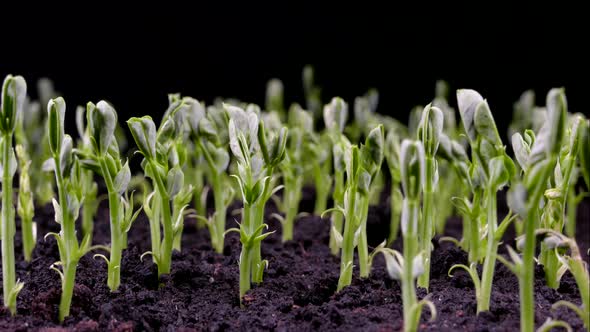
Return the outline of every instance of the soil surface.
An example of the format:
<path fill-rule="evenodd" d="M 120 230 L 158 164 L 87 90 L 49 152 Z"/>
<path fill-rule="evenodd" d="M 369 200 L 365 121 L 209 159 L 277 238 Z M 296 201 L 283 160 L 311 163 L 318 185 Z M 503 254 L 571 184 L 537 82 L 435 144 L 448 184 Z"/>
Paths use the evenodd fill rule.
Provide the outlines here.
<path fill-rule="evenodd" d="M 270 263 L 263 283 L 250 291 L 244 298 L 244 308 L 240 308 L 238 296 L 238 259 L 240 251 L 239 239 L 234 232 L 228 236 L 223 256 L 211 250 L 207 230 L 196 228 L 194 220 L 188 220 L 184 230 L 182 252 L 174 254 L 171 274 L 158 281 L 156 269 L 150 258 L 140 261 L 139 256 L 150 248 L 148 220 L 142 214 L 129 233 L 129 248 L 124 252 L 121 288 L 112 294 L 106 284 L 107 269 L 102 259 L 94 260 L 90 254 L 80 260 L 71 314 L 61 326 L 57 321 L 57 309 L 61 292 L 59 276 L 48 267 L 58 259 L 57 245 L 51 237 L 44 241 L 42 237 L 46 232 L 58 230 L 51 205 L 36 211 L 40 237 L 31 263 L 22 261 L 20 233 L 16 237 L 17 275 L 26 284 L 18 299 L 18 316 L 12 317 L 5 310 L 0 312 L 0 330 L 85 331 L 233 331 L 237 330 L 320 331 L 400 331 L 403 325 L 401 291 L 399 284 L 387 277 L 382 256 L 376 259 L 371 277 L 362 281 L 355 275 L 352 285 L 335 294 L 339 270 L 339 260 L 331 255 L 328 247 L 329 223 L 316 216 L 300 217 L 296 224 L 294 241 L 283 244 L 280 239 L 280 224 L 269 220 L 270 230 L 277 231 L 263 242 L 262 254 Z M 458 272 L 451 278 L 446 273 L 453 264 L 466 263 L 466 254 L 449 243 L 439 245 L 435 238 L 432 261 L 430 298 L 438 309 L 438 319 L 428 323 L 429 313 L 424 315 L 419 329 L 429 331 L 516 331 L 519 327 L 518 279 L 498 262 L 493 285 L 491 311 L 477 316 L 474 287 L 466 273 Z M 568 300 L 580 305 L 580 296 L 572 276 L 567 272 L 558 291 L 544 286 L 542 269 L 538 267 L 536 277 L 536 321 L 539 326 L 549 317 L 565 320 L 576 330 L 583 330 L 582 322 L 573 312 L 565 310 L 551 311 L 551 305 L 558 300 Z M 389 225 L 389 203 L 371 208 L 368 223 L 370 245 L 375 246 L 387 236 Z M 585 254 L 590 243 L 590 205 L 587 199 L 579 208 L 577 239 Z M 102 204 L 95 225 L 95 243 L 109 243 L 108 205 Z M 449 219 L 446 235 L 461 236 L 460 219 Z M 313 191 L 305 190 L 302 210 L 311 211 L 313 203 Z M 228 227 L 234 227 L 236 217 L 229 216 Z M 427 294 L 423 289 L 417 293 L 421 298 Z M 505 210 L 500 201 L 500 214 Z"/>

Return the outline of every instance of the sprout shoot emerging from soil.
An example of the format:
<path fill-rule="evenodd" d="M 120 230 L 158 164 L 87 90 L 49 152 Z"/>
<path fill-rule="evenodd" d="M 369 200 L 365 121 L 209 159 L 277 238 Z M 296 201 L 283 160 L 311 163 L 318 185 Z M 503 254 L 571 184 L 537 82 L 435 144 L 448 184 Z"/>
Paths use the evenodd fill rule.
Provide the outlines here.
<path fill-rule="evenodd" d="M 90 242 L 90 237 L 86 234 L 80 244 L 76 236 L 75 222 L 79 214 L 80 203 L 83 199 L 80 182 L 81 166 L 77 157 L 73 152 L 73 145 L 72 138 L 64 133 L 64 122 L 66 106 L 64 99 L 59 97 L 48 102 L 48 126 L 49 142 L 52 158 L 47 160 L 44 165 L 44 169 L 55 173 L 58 192 L 58 201 L 52 200 L 55 213 L 55 220 L 61 227 L 61 231 L 57 233 L 49 233 L 45 236 L 53 236 L 56 240 L 58 245 L 60 260 L 50 267 L 60 275 L 62 286 L 62 292 L 59 309 L 59 319 L 61 323 L 69 315 L 75 281 L 76 270 L 79 259 L 89 251 L 93 249 Z"/>
<path fill-rule="evenodd" d="M 27 88 L 25 80 L 20 76 L 16 76 L 8 75 L 5 79 L 2 88 L 0 118 L 0 151 L 1 155 L 0 160 L 2 173 L 1 177 L 2 185 L 2 199 L 0 229 L 0 239 L 2 247 L 2 264 L 3 294 L 4 306 L 8 308 L 13 315 L 16 313 L 16 299 L 24 284 L 16 281 L 14 245 L 14 239 L 16 230 L 15 221 L 15 214 L 13 202 L 13 178 L 17 168 L 17 162 L 13 147 L 13 137 L 17 120 L 18 113 L 22 112 L 23 105 L 25 101 Z"/>
<path fill-rule="evenodd" d="M 481 242 L 486 235 L 485 243 L 485 256 L 482 274 L 480 279 L 474 262 L 468 267 L 462 264 L 453 266 L 449 272 L 450 274 L 454 268 L 459 267 L 468 271 L 475 285 L 477 302 L 477 313 L 489 310 L 493 279 L 499 243 L 508 224 L 512 221 L 510 213 L 499 226 L 497 220 L 497 203 L 496 194 L 503 186 L 507 185 L 515 174 L 515 166 L 513 162 L 506 154 L 487 102 L 475 90 L 458 90 L 457 95 L 462 121 L 470 143 L 472 152 L 472 161 L 471 166 L 474 176 L 470 183 L 475 183 L 475 188 L 484 199 L 482 211 L 486 213 L 485 218 L 488 222 L 483 227 L 485 234 L 477 236 Z M 479 228 L 479 222 L 471 227 Z M 465 202 L 465 209 L 470 209 Z"/>
<path fill-rule="evenodd" d="M 179 250 L 185 212 L 192 195 L 192 186 L 184 186 L 184 174 L 182 168 L 186 159 L 186 154 L 182 143 L 185 132 L 185 116 L 190 104 L 187 100 L 171 96 L 170 104 L 158 131 L 151 117 L 131 118 L 127 122 L 140 153 L 144 156 L 142 163 L 145 175 L 152 180 L 154 192 L 147 197 L 144 202 L 144 208 L 150 220 L 150 226 L 152 251 L 143 254 L 150 254 L 158 268 L 158 275 L 170 274 L 172 253 L 176 241 Z M 160 224 L 163 230 L 163 236 L 160 235 Z"/>
<path fill-rule="evenodd" d="M 277 132 L 267 132 L 263 121 L 258 120 L 259 107 L 249 104 L 246 110 L 235 106 L 224 105 L 229 115 L 229 135 L 231 152 L 237 160 L 237 168 L 238 174 L 231 175 L 238 183 L 243 204 L 242 219 L 238 229 L 230 229 L 239 232 L 242 249 L 239 261 L 240 273 L 240 299 L 250 288 L 252 283 L 262 283 L 262 274 L 269 261 L 261 260 L 260 242 L 272 233 L 262 233 L 268 227 L 264 222 L 264 208 L 267 201 L 276 191 L 280 190 L 282 186 L 272 188 L 272 178 L 274 170 L 284 160 L 288 133 L 287 128 L 283 127 Z"/>
<path fill-rule="evenodd" d="M 229 165 L 230 158 L 228 150 L 229 146 L 228 124 L 229 120 L 225 109 L 211 106 L 205 111 L 204 107 L 194 99 L 187 114 L 196 151 L 204 157 L 205 165 L 196 165 L 197 169 L 205 166 L 207 177 L 211 185 L 214 201 L 215 211 L 208 219 L 200 216 L 207 226 L 211 237 L 212 246 L 217 253 L 222 253 L 224 246 L 225 227 L 226 227 L 227 208 L 234 198 L 234 190 L 229 184 L 229 180 L 226 171 Z M 195 191 L 195 194 L 201 194 Z"/>
<path fill-rule="evenodd" d="M 30 178 L 30 171 L 31 161 L 22 145 L 17 145 L 15 150 L 18 161 L 19 175 L 19 185 L 17 211 L 21 221 L 21 228 L 23 247 L 23 254 L 26 261 L 31 261 L 37 238 L 37 226 L 33 219 L 35 210 L 34 207 L 33 193 L 31 189 Z"/>
<path fill-rule="evenodd" d="M 518 140 L 522 145 L 512 145 L 516 155 L 520 158 L 519 162 L 523 168 L 524 178 L 521 183 L 512 186 L 508 195 L 508 202 L 513 211 L 524 219 L 524 237 L 517 242 L 522 249 L 523 253 L 522 258 L 508 246 L 512 263 L 503 258 L 498 258 L 513 271 L 519 277 L 521 324 L 521 331 L 534 331 L 534 279 L 535 261 L 536 231 L 539 227 L 539 222 L 541 214 L 540 205 L 549 179 L 557 163 L 564 135 L 567 112 L 567 103 L 563 89 L 552 89 L 547 95 L 547 112 L 544 124 L 535 138 L 528 134 L 529 142 L 522 140 Z"/>
<path fill-rule="evenodd" d="M 104 259 L 108 266 L 108 273 L 107 284 L 111 291 L 116 291 L 120 284 L 122 250 L 126 247 L 127 238 L 126 234 L 141 210 L 133 211 L 133 195 L 128 199 L 127 188 L 131 178 L 131 173 L 128 162 L 123 163 L 119 155 L 119 147 L 115 138 L 115 131 L 117 124 L 117 113 L 106 101 L 99 101 L 96 105 L 92 103 L 87 103 L 87 119 L 91 149 L 84 157 L 83 164 L 90 169 L 92 169 L 104 179 L 108 193 L 110 220 L 111 241 L 109 258 L 103 255 L 94 255 Z"/>
<path fill-rule="evenodd" d="M 431 313 L 431 320 L 436 319 L 436 310 L 433 303 L 427 299 L 417 300 L 415 288 L 415 281 L 424 271 L 424 252 L 420 250 L 419 241 L 420 199 L 423 194 L 426 171 L 426 155 L 422 142 L 405 139 L 401 142 L 400 161 L 400 168 L 401 178 L 404 195 L 401 221 L 403 241 L 403 255 L 395 250 L 385 247 L 385 242 L 376 249 L 373 255 L 379 253 L 384 255 L 388 274 L 392 279 L 401 280 L 402 291 L 404 331 L 417 331 L 420 317 L 424 306 L 428 306 Z"/>
<path fill-rule="evenodd" d="M 324 123 L 332 144 L 333 167 L 334 175 L 334 183 L 333 196 L 334 208 L 340 207 L 344 207 L 345 179 L 345 175 L 346 167 L 344 159 L 344 154 L 350 144 L 343 132 L 348 116 L 348 105 L 341 98 L 335 97 L 329 104 L 324 107 L 323 113 Z M 332 213 L 331 217 L 330 248 L 333 255 L 337 256 L 342 244 L 341 236 L 343 229 L 343 213 Z"/>

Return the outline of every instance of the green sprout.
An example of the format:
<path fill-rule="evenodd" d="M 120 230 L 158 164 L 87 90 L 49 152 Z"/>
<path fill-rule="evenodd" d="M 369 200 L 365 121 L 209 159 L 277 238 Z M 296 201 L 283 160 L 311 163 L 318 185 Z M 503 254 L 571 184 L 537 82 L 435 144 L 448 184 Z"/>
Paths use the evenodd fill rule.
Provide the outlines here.
<path fill-rule="evenodd" d="M 150 221 L 151 244 L 152 250 L 147 252 L 142 255 L 150 254 L 158 268 L 158 275 L 169 274 L 171 269 L 172 252 L 176 241 L 179 246 L 184 220 L 185 212 L 192 195 L 192 186 L 185 186 L 182 166 L 186 161 L 186 156 L 183 144 L 185 117 L 189 103 L 184 99 L 172 100 L 158 131 L 151 117 L 145 116 L 140 118 L 134 117 L 127 121 L 129 128 L 140 152 L 143 156 L 142 166 L 146 176 L 151 179 L 154 191 L 144 199 L 144 209 Z M 161 236 L 160 226 L 164 232 Z"/>
<path fill-rule="evenodd" d="M 433 303 L 426 298 L 418 301 L 416 294 L 415 281 L 425 270 L 424 252 L 420 250 L 419 241 L 420 206 L 422 193 L 425 187 L 424 183 L 426 179 L 426 155 L 424 147 L 421 141 L 414 141 L 405 138 L 401 143 L 400 154 L 400 175 L 404 194 L 401 221 L 403 241 L 403 255 L 395 250 L 385 247 L 385 242 L 376 248 L 372 256 L 378 253 L 384 254 L 388 275 L 393 279 L 400 280 L 402 288 L 403 313 L 404 331 L 417 331 L 419 322 L 423 307 L 428 306 L 431 313 L 431 320 L 436 319 L 436 309 Z"/>
<path fill-rule="evenodd" d="M 22 110 L 26 95 L 27 86 L 23 77 L 8 75 L 5 79 L 2 88 L 0 118 L 0 132 L 1 136 L 0 145 L 2 173 L 2 200 L 0 230 L 0 240 L 2 248 L 2 266 L 3 296 L 4 306 L 8 308 L 13 316 L 16 312 L 16 299 L 24 284 L 16 280 L 14 251 L 15 223 L 15 215 L 13 201 L 13 178 L 17 168 L 17 163 L 13 147 L 13 137 L 16 125 L 18 115 Z"/>
<path fill-rule="evenodd" d="M 326 211 L 340 212 L 345 216 L 344 231 L 342 235 L 332 227 L 332 232 L 335 236 L 337 244 L 340 244 L 342 250 L 341 257 L 340 275 L 337 290 L 339 291 L 351 284 L 352 280 L 354 248 L 357 246 L 360 272 L 360 278 L 367 278 L 370 273 L 371 260 L 368 251 L 367 235 L 366 230 L 370 193 L 370 185 L 380 167 L 383 160 L 384 138 L 384 127 L 380 125 L 369 133 L 364 144 L 360 148 L 355 145 L 348 145 L 344 152 L 343 156 L 346 172 L 346 182 L 344 196 L 344 205 Z"/>
<path fill-rule="evenodd" d="M 524 140 L 517 140 L 522 144 L 514 145 L 515 155 L 520 156 L 519 164 L 523 167 L 524 177 L 522 182 L 511 187 L 507 198 L 510 208 L 524 219 L 524 235 L 519 246 L 523 252 L 522 258 L 509 246 L 509 252 L 512 263 L 501 257 L 497 258 L 512 270 L 517 276 L 519 280 L 520 300 L 521 331 L 534 331 L 534 271 L 535 263 L 536 231 L 539 227 L 540 213 L 540 203 L 543 198 L 548 181 L 557 163 L 565 131 L 567 104 L 564 89 L 551 89 L 547 96 L 547 110 L 544 124 L 535 138 L 528 134 L 528 142 Z"/>
<path fill-rule="evenodd" d="M 104 101 L 99 101 L 96 105 L 89 102 L 87 106 L 88 139 L 91 147 L 84 156 L 83 164 L 98 174 L 104 179 L 108 192 L 111 239 L 109 259 L 103 255 L 94 255 L 105 260 L 108 266 L 107 284 L 111 291 L 116 291 L 120 284 L 122 250 L 127 246 L 127 234 L 133 222 L 138 216 L 140 209 L 134 212 L 133 195 L 128 199 L 127 190 L 131 177 L 131 173 L 128 162 L 123 163 L 119 155 L 119 147 L 115 138 L 115 129 L 117 125 L 117 114 L 113 107 Z M 82 182 L 84 188 L 88 184 Z M 87 237 L 91 237 L 91 233 L 88 233 Z"/>
<path fill-rule="evenodd" d="M 388 237 L 387 243 L 391 244 L 397 239 L 399 232 L 403 200 L 403 195 L 401 189 L 401 175 L 400 154 L 401 144 L 400 139 L 395 130 L 389 130 L 385 139 L 384 155 L 386 160 L 390 176 L 391 185 L 390 194 L 390 233 Z"/>
<path fill-rule="evenodd" d="M 295 107 L 290 110 L 289 115 L 289 129 L 286 146 L 285 160 L 279 166 L 283 180 L 283 200 L 280 205 L 285 213 L 285 217 L 278 217 L 282 224 L 282 237 L 283 241 L 288 241 L 293 239 L 294 221 L 298 214 L 300 201 L 303 188 L 305 171 L 305 164 L 304 160 L 308 159 L 306 152 L 309 150 L 310 142 L 313 132 L 313 119 L 308 112 L 300 108 Z M 316 170 L 318 163 L 314 163 L 314 175 L 319 172 L 323 177 L 323 172 Z M 319 208 L 325 209 L 327 194 Z M 321 200 L 320 195 L 315 196 Z M 316 208 L 318 208 L 317 203 L 316 199 Z"/>
<path fill-rule="evenodd" d="M 197 151 L 203 156 L 205 161 L 207 178 L 211 184 L 214 201 L 215 210 L 212 216 L 208 218 L 201 217 L 204 222 L 208 227 L 211 238 L 212 246 L 217 253 L 222 253 L 224 246 L 224 240 L 227 212 L 227 208 L 234 198 L 234 190 L 229 184 L 229 179 L 226 173 L 230 160 L 229 151 L 228 116 L 226 112 L 223 108 L 209 107 L 206 113 L 204 108 L 198 101 L 194 100 L 190 109 L 188 119 L 191 127 L 191 131 L 196 147 L 195 151 Z"/>
<path fill-rule="evenodd" d="M 422 112 L 422 116 L 417 128 L 417 134 L 418 138 L 423 144 L 425 152 L 425 173 L 423 194 L 424 194 L 422 213 L 422 222 L 418 224 L 419 239 L 421 246 L 420 250 L 424 253 L 424 272 L 418 279 L 418 286 L 427 289 L 429 288 L 430 269 L 430 260 L 432 248 L 431 241 L 434 235 L 435 226 L 434 207 L 434 196 L 438 183 L 439 176 L 438 171 L 438 165 L 436 159 L 436 154 L 439 146 L 440 138 L 442 133 L 444 120 L 442 111 L 438 108 L 427 105 Z"/>
<path fill-rule="evenodd" d="M 483 199 L 483 209 L 477 212 L 485 213 L 487 223 L 484 227 L 486 236 L 484 264 L 481 279 L 478 275 L 475 261 L 469 267 L 461 264 L 451 267 L 449 274 L 457 267 L 467 270 L 472 278 L 476 289 L 477 309 L 478 313 L 489 310 L 493 279 L 498 247 L 504 232 L 512 219 L 510 213 L 498 226 L 496 192 L 504 187 L 514 177 L 516 170 L 515 166 L 511 158 L 507 156 L 487 102 L 475 90 L 458 90 L 457 97 L 462 121 L 472 149 L 472 161 L 471 166 L 472 178 L 471 182 L 475 184 L 475 189 Z M 478 220 L 478 216 L 469 211 L 467 215 L 471 214 L 470 219 Z M 474 208 L 465 202 L 463 208 L 468 211 Z M 473 232 L 479 223 L 471 225 Z M 476 245 L 472 241 L 471 245 Z"/>
<path fill-rule="evenodd" d="M 64 318 L 69 316 L 77 266 L 80 258 L 92 249 L 99 248 L 101 246 L 91 246 L 89 234 L 84 237 L 80 244 L 76 236 L 75 222 L 79 214 L 80 202 L 84 200 L 81 189 L 80 176 L 82 169 L 78 158 L 73 152 L 73 143 L 72 138 L 64 133 L 64 122 L 66 106 L 64 99 L 59 97 L 48 102 L 48 128 L 49 146 L 53 157 L 44 163 L 44 170 L 54 172 L 58 191 L 58 201 L 52 200 L 55 213 L 55 220 L 61 227 L 61 231 L 57 233 L 49 233 L 45 236 L 52 236 L 56 239 L 59 251 L 60 261 L 52 264 L 51 268 L 60 275 L 62 286 L 62 291 L 59 309 L 59 319 L 62 323 Z"/>
<path fill-rule="evenodd" d="M 336 97 L 327 105 L 324 108 L 323 114 L 325 126 L 332 144 L 332 148 L 334 179 L 333 199 L 334 207 L 341 207 L 345 206 L 344 200 L 345 186 L 345 172 L 346 168 L 344 160 L 344 154 L 350 144 L 343 132 L 348 116 L 348 105 L 340 98 Z M 338 235 L 342 234 L 343 228 L 343 214 L 334 212 L 331 216 L 330 248 L 333 255 L 337 256 L 340 249 L 339 239 Z"/>
<path fill-rule="evenodd" d="M 21 228 L 23 247 L 24 260 L 30 262 L 32 258 L 32 254 L 36 244 L 37 236 L 37 225 L 33 220 L 35 210 L 34 209 L 33 193 L 31 189 L 30 178 L 30 171 L 31 161 L 22 145 L 17 145 L 15 149 L 18 161 L 19 177 L 19 185 L 17 211 L 21 221 Z"/>
<path fill-rule="evenodd" d="M 260 242 L 272 233 L 262 233 L 267 227 L 263 221 L 265 204 L 276 191 L 280 190 L 282 186 L 271 188 L 274 169 L 278 167 L 285 157 L 288 131 L 286 127 L 281 128 L 278 132 L 267 132 L 263 121 L 260 121 L 258 116 L 259 110 L 256 105 L 248 105 L 246 111 L 236 106 L 224 105 L 230 117 L 228 126 L 231 152 L 237 160 L 237 168 L 238 174 L 231 175 L 238 183 L 243 204 L 242 219 L 238 229 L 234 228 L 230 230 L 239 232 L 242 249 L 239 261 L 240 273 L 240 299 L 250 288 L 252 283 L 261 283 L 263 272 L 269 261 L 261 260 Z"/>

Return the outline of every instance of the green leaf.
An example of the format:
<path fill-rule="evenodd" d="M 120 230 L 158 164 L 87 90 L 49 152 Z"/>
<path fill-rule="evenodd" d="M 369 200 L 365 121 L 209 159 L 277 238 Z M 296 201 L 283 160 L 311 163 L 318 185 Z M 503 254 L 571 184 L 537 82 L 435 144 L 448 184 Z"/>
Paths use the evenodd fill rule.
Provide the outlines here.
<path fill-rule="evenodd" d="M 186 117 L 188 118 L 188 122 L 193 133 L 199 133 L 200 124 L 201 120 L 205 118 L 205 109 L 203 105 L 197 100 L 192 98 L 184 98 L 184 102 L 187 107 L 186 112 Z"/>
<path fill-rule="evenodd" d="M 115 178 L 114 181 L 115 190 L 121 195 L 122 194 L 127 190 L 129 183 L 131 179 L 131 172 L 127 160 L 121 169 L 120 169 Z"/>
<path fill-rule="evenodd" d="M 170 170 L 167 175 L 167 182 L 166 180 L 167 188 L 167 192 L 170 198 L 172 198 L 181 191 L 184 184 L 184 173 L 178 166 L 171 169 Z"/>
<path fill-rule="evenodd" d="M 101 154 L 106 154 L 115 138 L 115 131 L 117 124 L 117 115 L 113 107 L 106 102 L 102 100 L 95 105 L 91 103 L 87 103 L 87 118 L 88 126 L 90 130 L 90 134 L 98 145 L 100 155 Z"/>
<path fill-rule="evenodd" d="M 58 97 L 58 98 L 50 100 L 47 107 L 48 111 L 48 127 L 49 145 L 51 150 L 54 155 L 58 155 L 61 151 L 61 145 L 63 140 L 64 134 L 64 125 L 65 111 L 66 105 L 64 100 L 62 97 Z"/>
<path fill-rule="evenodd" d="M 418 139 L 421 140 L 424 146 L 425 152 L 428 156 L 434 156 L 438 149 L 440 138 L 443 128 L 444 120 L 442 111 L 438 107 L 433 107 L 429 103 L 422 112 L 420 121 L 417 130 Z"/>
<path fill-rule="evenodd" d="M 422 142 L 418 141 L 414 141 L 407 139 L 402 140 L 400 160 L 401 158 L 401 167 L 402 187 L 406 196 L 412 199 L 417 199 L 419 196 L 425 180 L 425 154 Z"/>
<path fill-rule="evenodd" d="M 329 104 L 325 105 L 323 113 L 324 121 L 326 127 L 330 130 L 336 131 L 342 133 L 346 124 L 347 119 L 348 115 L 348 105 L 342 98 L 336 97 L 331 100 Z"/>
<path fill-rule="evenodd" d="M 516 160 L 522 169 L 525 170 L 528 165 L 528 160 L 530 152 L 529 146 L 522 137 L 520 133 L 515 133 L 512 137 L 512 146 Z"/>
<path fill-rule="evenodd" d="M 358 175 L 358 186 L 357 186 L 359 193 L 360 193 L 364 195 L 368 195 L 369 193 L 371 182 L 371 174 L 364 169 L 361 168 Z"/>
<path fill-rule="evenodd" d="M 154 122 L 150 116 L 145 116 L 140 118 L 134 117 L 128 120 L 127 122 L 133 137 L 139 149 L 144 156 L 148 159 L 154 159 L 156 155 L 156 128 Z"/>
<path fill-rule="evenodd" d="M 478 135 L 483 137 L 493 145 L 497 146 L 501 146 L 502 144 L 495 122 L 492 115 L 488 104 L 486 100 L 484 100 L 477 105 L 475 112 L 473 121 Z"/>
<path fill-rule="evenodd" d="M 482 96 L 474 90 L 466 89 L 457 90 L 457 96 L 458 106 L 463 125 L 468 137 L 471 141 L 476 141 L 476 130 L 474 122 L 475 113 L 477 108 L 480 103 L 484 101 Z"/>
<path fill-rule="evenodd" d="M 361 148 L 367 152 L 364 153 L 365 157 L 363 161 L 366 166 L 371 166 L 366 168 L 371 172 L 372 176 L 381 166 L 384 156 L 384 148 L 385 144 L 384 133 L 384 128 L 382 124 L 380 124 L 370 132 L 366 139 L 365 145 Z"/>
<path fill-rule="evenodd" d="M 26 97 L 27 86 L 26 82 L 22 76 L 16 76 L 8 75 L 3 82 L 2 92 L 0 120 L 0 130 L 5 133 L 11 133 L 14 131 L 18 114 L 22 112 L 23 107 Z"/>

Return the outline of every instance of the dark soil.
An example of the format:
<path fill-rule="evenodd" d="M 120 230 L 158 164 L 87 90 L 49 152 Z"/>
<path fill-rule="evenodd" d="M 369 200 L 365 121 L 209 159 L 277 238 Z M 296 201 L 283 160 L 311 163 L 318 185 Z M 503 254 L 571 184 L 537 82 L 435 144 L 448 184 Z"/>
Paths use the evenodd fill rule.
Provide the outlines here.
<path fill-rule="evenodd" d="M 280 227 L 276 222 L 270 221 L 271 230 L 277 231 L 263 242 L 262 254 L 270 263 L 263 283 L 249 292 L 244 299 L 245 308 L 240 308 L 238 297 L 238 259 L 240 251 L 239 238 L 233 233 L 227 237 L 224 255 L 215 254 L 210 248 L 207 230 L 197 230 L 193 220 L 188 220 L 184 232 L 182 252 L 174 254 L 172 273 L 158 282 L 156 269 L 150 259 L 139 261 L 139 255 L 149 249 L 149 227 L 144 215 L 139 218 L 129 234 L 129 249 L 124 252 L 121 288 L 112 294 L 106 286 L 106 266 L 102 260 L 94 260 L 90 254 L 82 258 L 79 265 L 71 314 L 63 326 L 57 323 L 57 308 L 61 291 L 58 275 L 48 267 L 59 258 L 54 239 L 43 241 L 42 235 L 51 230 L 56 231 L 52 207 L 37 210 L 40 238 L 31 263 L 23 263 L 19 238 L 17 233 L 17 274 L 26 284 L 19 297 L 17 317 L 11 317 L 6 311 L 0 312 L 0 330 L 89 331 L 264 330 L 295 331 L 324 330 L 353 331 L 398 331 L 402 329 L 402 309 L 401 292 L 398 282 L 390 280 L 386 275 L 382 257 L 376 259 L 371 277 L 365 281 L 355 278 L 351 286 L 336 294 L 335 290 L 338 278 L 339 260 L 330 255 L 328 245 L 329 223 L 315 216 L 299 218 L 295 230 L 295 240 L 284 244 L 280 240 Z M 455 263 L 466 263 L 466 254 L 449 244 L 439 245 L 435 240 L 430 297 L 437 307 L 439 317 L 433 322 L 426 322 L 430 314 L 425 314 L 420 329 L 432 331 L 514 331 L 519 329 L 518 283 L 515 276 L 499 263 L 496 270 L 490 312 L 476 316 L 476 305 L 473 285 L 465 273 L 457 272 L 453 278 L 447 276 L 447 271 Z M 538 267 L 536 285 L 536 321 L 539 326 L 549 317 L 565 320 L 576 330 L 583 330 L 581 320 L 572 312 L 566 310 L 550 311 L 553 302 L 563 299 L 579 304 L 580 298 L 575 282 L 569 273 L 564 276 L 561 287 L 556 291 L 544 286 L 542 269 Z M 389 214 L 388 203 L 370 210 L 368 230 L 371 246 L 381 242 L 388 232 Z M 585 254 L 590 242 L 588 226 L 590 205 L 586 200 L 581 206 L 578 220 L 578 240 Z M 109 243 L 108 212 L 104 203 L 96 220 L 95 243 Z M 460 236 L 460 220 L 450 219 L 447 234 Z M 313 206 L 313 194 L 306 191 L 302 205 L 306 211 Z M 229 217 L 228 224 L 233 228 L 234 218 Z M 425 291 L 418 290 L 419 297 L 426 296 Z"/>

